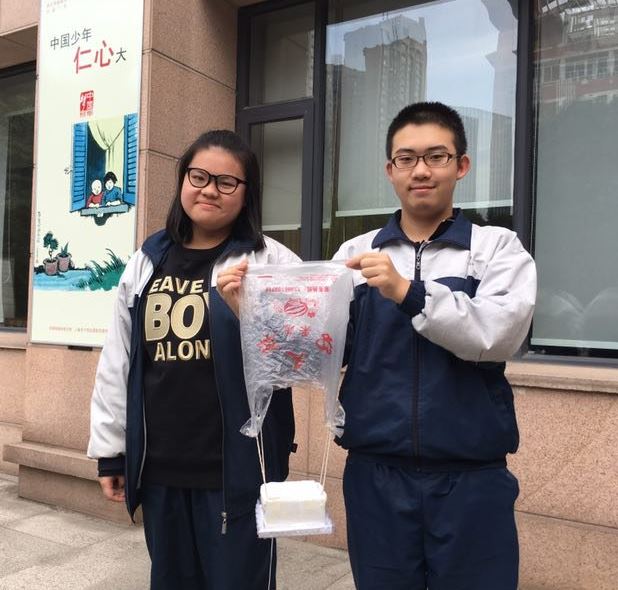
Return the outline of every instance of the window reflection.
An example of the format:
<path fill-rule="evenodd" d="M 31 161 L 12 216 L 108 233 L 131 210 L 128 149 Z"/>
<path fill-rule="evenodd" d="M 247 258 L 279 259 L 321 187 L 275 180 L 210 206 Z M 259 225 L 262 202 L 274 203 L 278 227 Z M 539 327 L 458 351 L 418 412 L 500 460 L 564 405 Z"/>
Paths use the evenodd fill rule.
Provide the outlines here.
<path fill-rule="evenodd" d="M 303 119 L 256 124 L 251 127 L 251 145 L 258 157 L 262 178 L 262 215 L 263 229 L 266 234 L 281 242 L 300 255 L 301 201 L 302 191 Z"/>
<path fill-rule="evenodd" d="M 35 72 L 0 77 L 0 328 L 25 328 L 27 315 L 30 239 L 34 120 Z"/>
<path fill-rule="evenodd" d="M 314 11 L 314 3 L 311 2 L 285 9 L 257 16 L 252 20 L 250 62 L 250 104 L 263 104 L 309 96 L 313 95 Z"/>
<path fill-rule="evenodd" d="M 618 215 L 618 174 L 615 139 L 618 135 L 618 4 L 615 0 L 592 1 L 541 2 L 536 15 L 537 35 L 535 53 L 537 76 L 535 87 L 537 149 L 536 154 L 535 184 L 536 192 L 535 253 L 539 274 L 539 295 L 533 328 L 531 344 L 536 350 L 564 354 L 604 355 L 615 356 L 618 349 L 618 243 L 614 223 Z"/>
<path fill-rule="evenodd" d="M 511 226 L 517 23 L 515 16 L 516 3 L 503 0 L 458 0 L 425 3 L 337 0 L 332 2 L 327 33 L 327 83 L 323 225 L 324 229 L 323 256 L 329 257 L 342 241 L 360 232 L 382 226 L 399 204 L 384 173 L 384 144 L 388 125 L 400 109 L 412 102 L 439 99 L 460 111 L 466 129 L 473 169 L 459 184 L 455 196 L 456 205 L 462 207 L 477 221 L 500 220 L 503 225 Z"/>

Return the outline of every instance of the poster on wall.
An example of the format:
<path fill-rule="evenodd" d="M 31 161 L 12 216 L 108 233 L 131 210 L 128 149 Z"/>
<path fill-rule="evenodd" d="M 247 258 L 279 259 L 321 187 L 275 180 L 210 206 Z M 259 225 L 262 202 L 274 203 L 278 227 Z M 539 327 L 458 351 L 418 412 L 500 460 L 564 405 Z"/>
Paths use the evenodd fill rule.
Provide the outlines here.
<path fill-rule="evenodd" d="M 32 342 L 84 346 L 102 346 L 111 317 L 119 278 L 135 246 L 138 164 L 138 141 L 143 15 L 143 0 L 42 0 L 39 32 L 34 241 L 30 338 Z"/>

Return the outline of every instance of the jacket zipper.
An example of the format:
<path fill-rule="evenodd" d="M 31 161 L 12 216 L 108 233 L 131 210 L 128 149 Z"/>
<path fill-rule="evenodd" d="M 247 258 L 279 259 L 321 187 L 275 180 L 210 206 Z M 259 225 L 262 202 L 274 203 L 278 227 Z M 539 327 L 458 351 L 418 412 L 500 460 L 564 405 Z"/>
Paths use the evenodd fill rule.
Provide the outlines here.
<path fill-rule="evenodd" d="M 211 344 L 210 348 L 213 365 L 213 371 L 217 388 L 217 393 L 219 400 L 222 425 L 222 507 L 221 517 L 222 519 L 221 534 L 224 535 L 227 533 L 227 524 L 228 516 L 226 504 L 225 477 L 225 427 L 223 407 L 220 388 L 218 382 L 214 352 L 214 342 L 212 336 L 212 331 L 210 331 Z M 224 252 L 214 261 L 209 273 L 208 282 L 209 306 L 208 304 L 209 331 L 212 327 L 211 317 L 212 317 L 210 302 L 211 285 L 213 272 L 216 266 L 224 256 L 231 254 L 231 252 Z"/>
<path fill-rule="evenodd" d="M 413 455 L 417 460 L 420 455 L 419 422 L 419 408 L 420 386 L 420 350 L 418 337 L 417 333 L 413 333 L 413 341 L 414 345 L 413 350 L 415 374 L 412 401 L 413 444 Z M 427 243 L 422 241 L 417 250 L 415 246 L 415 258 L 414 281 L 421 281 L 421 259 L 422 253 Z M 417 463 L 416 471 L 420 471 L 420 467 Z"/>
<path fill-rule="evenodd" d="M 227 533 L 227 511 L 226 502 L 225 479 L 225 426 L 223 408 L 220 389 L 218 381 L 214 353 L 214 343 L 212 329 L 212 317 L 210 297 L 211 291 L 212 274 L 215 267 L 222 255 L 216 260 L 215 260 L 210 270 L 208 278 L 208 312 L 210 339 L 211 340 L 210 351 L 213 366 L 213 370 L 215 381 L 217 388 L 217 394 L 219 401 L 219 405 L 221 417 L 222 435 L 221 447 L 222 477 L 222 506 L 221 519 L 222 517 L 221 534 L 224 535 Z"/>
<path fill-rule="evenodd" d="M 142 476 L 146 458 L 147 448 L 147 430 L 146 426 L 145 403 L 143 389 L 143 373 L 142 376 L 142 390 L 141 394 L 142 404 L 142 417 L 144 434 L 143 439 L 143 451 L 136 486 L 138 490 L 141 488 Z M 143 328 L 144 328 L 141 316 L 143 305 L 143 294 L 144 289 L 143 288 L 138 301 L 138 307 L 136 311 L 136 321 L 138 329 L 138 333 L 137 337 L 140 338 L 143 336 Z M 137 350 L 138 346 L 136 344 L 134 355 L 137 354 Z M 154 269 L 149 279 L 150 280 L 154 274 Z M 133 362 L 133 357 L 131 360 L 131 367 Z"/>
<path fill-rule="evenodd" d="M 144 449 L 140 466 L 137 482 L 137 489 L 141 488 L 141 483 L 146 457 L 147 434 L 146 423 L 145 408 L 145 404 L 143 403 L 142 417 L 143 421 L 144 437 Z"/>

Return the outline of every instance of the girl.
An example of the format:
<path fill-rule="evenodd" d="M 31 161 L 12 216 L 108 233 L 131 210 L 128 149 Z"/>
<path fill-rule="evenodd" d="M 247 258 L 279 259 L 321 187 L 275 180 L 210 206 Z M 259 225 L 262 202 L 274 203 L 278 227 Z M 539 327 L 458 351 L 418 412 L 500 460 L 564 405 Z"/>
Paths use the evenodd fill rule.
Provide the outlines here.
<path fill-rule="evenodd" d="M 126 502 L 131 518 L 141 502 L 147 547 L 152 561 L 151 590 L 267 590 L 275 587 L 274 543 L 257 538 L 254 509 L 262 481 L 255 440 L 245 437 L 239 430 L 249 416 L 243 373 L 238 319 L 216 288 L 217 275 L 224 266 L 220 285 L 233 307 L 237 296 L 236 272 L 252 263 L 285 263 L 299 260 L 291 251 L 261 233 L 261 203 L 259 169 L 255 155 L 237 134 L 220 129 L 199 136 L 179 160 L 176 193 L 167 217 L 166 229 L 149 237 L 128 263 L 119 284 L 115 312 L 98 365 L 91 409 L 91 433 L 88 456 L 98 459 L 100 485 L 107 499 Z M 288 457 L 293 445 L 294 423 L 290 390 L 274 395 L 263 429 L 268 480 L 284 480 L 288 472 Z"/>
<path fill-rule="evenodd" d="M 116 205 L 121 203 L 123 199 L 121 190 L 119 187 L 115 186 L 117 182 L 117 177 L 114 172 L 109 171 L 104 175 L 103 183 L 105 188 L 103 202 L 104 205 Z"/>

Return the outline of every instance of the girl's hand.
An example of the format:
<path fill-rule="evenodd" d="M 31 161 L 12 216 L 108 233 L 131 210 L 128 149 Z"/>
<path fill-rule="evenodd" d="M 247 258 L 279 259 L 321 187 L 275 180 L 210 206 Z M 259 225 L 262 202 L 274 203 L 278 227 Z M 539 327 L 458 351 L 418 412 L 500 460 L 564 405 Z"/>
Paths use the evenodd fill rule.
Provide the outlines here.
<path fill-rule="evenodd" d="M 248 266 L 247 260 L 243 260 L 239 264 L 225 268 L 218 274 L 217 281 L 217 288 L 220 294 L 227 304 L 238 318 L 239 315 L 239 305 L 240 287 L 244 276 L 247 270 Z"/>
<path fill-rule="evenodd" d="M 99 482 L 104 495 L 108 500 L 118 502 L 125 502 L 125 477 L 121 475 L 116 475 L 114 476 L 105 476 L 99 477 Z"/>

